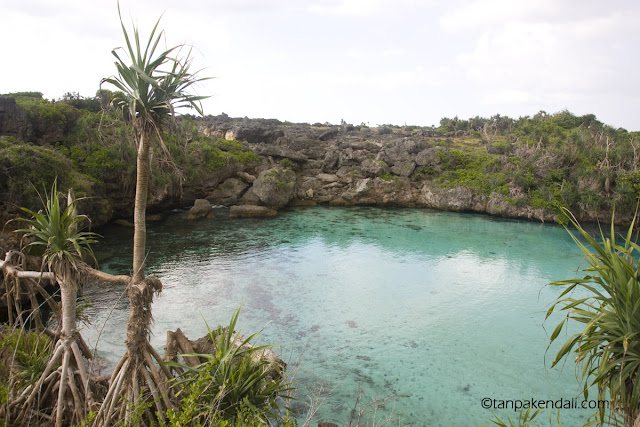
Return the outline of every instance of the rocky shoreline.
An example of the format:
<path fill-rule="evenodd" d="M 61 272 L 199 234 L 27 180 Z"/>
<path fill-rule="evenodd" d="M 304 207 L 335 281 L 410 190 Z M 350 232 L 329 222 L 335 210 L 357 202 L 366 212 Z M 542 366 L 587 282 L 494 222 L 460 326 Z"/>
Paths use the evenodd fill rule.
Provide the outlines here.
<path fill-rule="evenodd" d="M 420 167 L 438 170 L 440 159 L 437 153 L 445 152 L 449 135 L 433 132 L 418 133 L 387 128 L 362 129 L 348 125 L 339 126 L 305 125 L 298 124 L 285 126 L 266 120 L 242 120 L 238 122 L 223 116 L 206 118 L 201 130 L 211 137 L 243 142 L 246 148 L 258 153 L 263 161 L 258 165 L 234 164 L 210 175 L 201 186 L 186 186 L 184 192 L 186 205 L 196 199 L 205 199 L 214 205 L 235 206 L 263 206 L 273 211 L 286 206 L 312 206 L 318 204 L 337 206 L 370 205 L 379 206 L 420 207 L 451 211 L 485 213 L 501 217 L 543 221 L 555 221 L 555 215 L 544 210 L 512 204 L 500 193 L 479 194 L 463 186 L 445 186 L 419 176 Z M 255 209 L 255 215 L 260 216 L 268 211 Z M 595 216 L 583 218 L 587 221 L 594 220 Z"/>
<path fill-rule="evenodd" d="M 484 213 L 502 217 L 548 222 L 556 221 L 558 212 L 548 201 L 536 204 L 524 185 L 503 177 L 500 185 L 479 190 L 472 180 L 449 180 L 452 171 L 465 173 L 468 168 L 455 164 L 457 156 L 469 154 L 490 159 L 493 169 L 487 172 L 477 166 L 473 173 L 494 177 L 505 169 L 515 170 L 514 161 L 532 155 L 532 149 L 509 141 L 509 137 L 490 137 L 487 132 L 440 132 L 431 128 L 384 126 L 373 128 L 364 125 L 296 124 L 266 119 L 233 118 L 223 115 L 199 118 L 188 116 L 180 117 L 171 132 L 192 158 L 191 163 L 181 165 L 180 177 L 162 182 L 152 179 L 148 205 L 149 215 L 170 209 L 190 207 L 200 198 L 212 204 L 232 207 L 229 215 L 238 217 L 274 215 L 285 206 L 325 204 L 335 206 L 365 205 L 428 208 L 451 211 Z M 38 149 L 45 156 L 54 156 L 60 167 L 74 169 L 73 146 L 64 147 L 66 136 L 73 132 L 83 116 L 83 111 L 64 105 L 64 120 L 43 110 L 23 110 L 12 98 L 0 97 L 0 137 L 4 138 L 5 150 L 18 143 L 30 150 L 7 157 L 4 168 L 0 157 L 0 177 L 12 181 L 17 159 Z M 124 170 L 112 166 L 100 181 L 88 179 L 77 173 L 69 179 L 84 186 L 86 199 L 80 202 L 80 210 L 90 218 L 94 227 L 118 220 L 123 223 L 132 219 L 134 189 L 132 179 Z M 11 190 L 11 185 L 0 182 L 0 193 L 5 192 L 0 208 L 3 222 L 20 214 L 19 206 L 38 208 Z M 608 209 L 581 208 L 575 215 L 580 222 L 610 221 L 613 213 Z M 616 212 L 616 223 L 630 223 L 633 214 Z M 206 143 L 189 147 L 199 138 L 206 138 Z M 592 190 L 607 195 L 609 186 Z M 40 104 L 48 108 L 59 105 L 40 100 Z M 206 158 L 212 151 L 217 150 L 214 160 Z M 536 171 L 535 181 L 546 179 Z M 93 129 L 99 137 L 106 130 Z"/>

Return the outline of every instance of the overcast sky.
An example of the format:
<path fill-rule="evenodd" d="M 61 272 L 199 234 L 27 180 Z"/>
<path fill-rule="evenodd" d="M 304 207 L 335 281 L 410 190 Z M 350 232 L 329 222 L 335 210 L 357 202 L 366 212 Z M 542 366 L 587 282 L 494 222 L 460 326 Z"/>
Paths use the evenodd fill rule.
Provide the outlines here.
<path fill-rule="evenodd" d="M 550 113 L 566 109 L 578 115 L 592 113 L 609 125 L 640 131 L 640 3 L 636 0 L 448 0 L 182 0 L 121 0 L 121 7 L 126 25 L 136 22 L 145 38 L 161 13 L 168 46 L 184 43 L 194 46 L 194 67 L 204 69 L 202 75 L 217 77 L 200 85 L 198 94 L 213 96 L 204 103 L 205 114 L 226 113 L 233 117 L 270 118 L 299 122 L 355 123 L 437 125 L 442 117 L 490 116 L 496 114 L 518 117 L 544 110 Z M 47 98 L 60 98 L 66 91 L 94 96 L 101 79 L 116 72 L 111 50 L 124 44 L 115 0 L 0 0 L 0 36 L 3 54 L 0 69 L 0 93 L 41 90 Z"/>

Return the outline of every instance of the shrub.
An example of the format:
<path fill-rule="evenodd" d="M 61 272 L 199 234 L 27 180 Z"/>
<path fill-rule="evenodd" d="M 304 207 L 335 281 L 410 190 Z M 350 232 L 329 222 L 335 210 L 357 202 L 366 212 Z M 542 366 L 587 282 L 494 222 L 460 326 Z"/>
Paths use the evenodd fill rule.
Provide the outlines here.
<path fill-rule="evenodd" d="M 50 339 L 45 335 L 30 331 L 2 326 L 0 330 L 2 337 L 0 341 L 0 404 L 4 405 L 21 393 L 25 388 L 34 384 L 43 373 L 51 357 L 53 345 Z"/>
<path fill-rule="evenodd" d="M 67 188 L 71 186 L 71 163 L 63 154 L 55 150 L 26 143 L 16 143 L 0 149 L 0 175 L 5 175 L 7 190 L 20 202 L 32 206 L 39 202 L 36 189 L 49 188 L 57 177 L 61 188 Z"/>
<path fill-rule="evenodd" d="M 233 314 L 228 327 L 214 330 L 208 328 L 210 341 L 215 344 L 216 354 L 192 354 L 205 361 L 195 366 L 183 365 L 176 363 L 168 364 L 184 371 L 172 386 L 178 390 L 176 394 L 183 401 L 179 411 L 169 411 L 168 418 L 174 422 L 179 421 L 185 425 L 196 423 L 206 424 L 216 419 L 235 420 L 242 419 L 248 409 L 252 419 L 267 424 L 269 420 L 286 421 L 289 409 L 285 406 L 281 407 L 283 400 L 289 398 L 288 392 L 292 390 L 291 385 L 285 381 L 283 368 L 280 364 L 266 360 L 261 355 L 269 346 L 254 347 L 249 344 L 258 334 L 254 334 L 242 341 L 234 334 L 240 309 Z"/>

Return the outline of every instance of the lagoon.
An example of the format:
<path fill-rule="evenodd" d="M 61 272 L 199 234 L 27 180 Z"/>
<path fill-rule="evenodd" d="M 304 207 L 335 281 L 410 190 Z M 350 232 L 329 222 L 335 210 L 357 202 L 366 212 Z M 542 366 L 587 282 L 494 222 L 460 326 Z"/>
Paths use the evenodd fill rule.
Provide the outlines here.
<path fill-rule="evenodd" d="M 562 289 L 545 287 L 547 282 L 576 277 L 582 256 L 563 227 L 477 215 L 442 212 L 425 209 L 310 207 L 284 209 L 274 218 L 229 219 L 227 209 L 216 209 L 216 219 L 189 221 L 184 212 L 171 213 L 161 222 L 148 224 L 148 273 L 161 278 L 164 288 L 153 304 L 154 323 L 151 343 L 162 352 L 167 330 L 181 328 L 191 340 L 204 336 L 209 326 L 226 325 L 235 309 L 242 307 L 239 324 L 246 335 L 261 330 L 260 343 L 278 345 L 277 351 L 293 368 L 298 361 L 296 408 L 303 410 L 309 394 L 321 384 L 333 391 L 313 419 L 347 425 L 359 388 L 364 391 L 363 402 L 390 395 L 395 397 L 383 414 L 397 413 L 405 424 L 417 426 L 460 426 L 488 424 L 493 415 L 517 417 L 517 411 L 482 407 L 482 399 L 582 399 L 573 363 L 550 369 L 555 351 L 544 352 L 559 316 L 543 325 L 546 310 Z M 92 323 L 81 331 L 91 346 L 97 344 L 100 354 L 113 364 L 123 355 L 128 303 L 123 287 L 90 287 L 85 292 L 95 306 L 87 311 Z M 131 274 L 132 230 L 113 226 L 99 230 L 104 237 L 95 248 L 102 270 L 115 274 Z M 562 419 L 570 425 L 586 422 L 593 409 L 562 410 Z"/>

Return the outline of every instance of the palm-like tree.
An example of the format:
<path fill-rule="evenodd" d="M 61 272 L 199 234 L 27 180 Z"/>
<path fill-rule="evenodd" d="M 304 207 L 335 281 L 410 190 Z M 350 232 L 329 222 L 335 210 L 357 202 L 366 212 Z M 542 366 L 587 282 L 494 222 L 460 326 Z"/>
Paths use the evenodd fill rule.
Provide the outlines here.
<path fill-rule="evenodd" d="M 87 217 L 76 214 L 76 202 L 69 191 L 67 206 L 63 209 L 55 181 L 50 192 L 43 201 L 44 212 L 35 212 L 22 208 L 32 218 L 23 220 L 31 227 L 19 231 L 34 239 L 28 246 L 44 246 L 43 262 L 54 275 L 60 288 L 62 311 L 60 336 L 54 349 L 53 354 L 42 376 L 33 387 L 29 387 L 12 404 L 19 414 L 17 422 L 25 421 L 24 417 L 31 413 L 31 405 L 36 402 L 41 405 L 48 405 L 48 398 L 39 395 L 51 386 L 57 389 L 57 399 L 53 399 L 56 426 L 81 422 L 86 416 L 87 408 L 91 408 L 95 403 L 90 386 L 90 378 L 85 357 L 90 355 L 76 327 L 76 303 L 79 281 L 84 269 L 83 255 L 93 255 L 90 244 L 96 241 L 96 233 L 79 231 L 79 226 Z M 75 370 L 80 372 L 81 381 L 76 381 Z"/>
<path fill-rule="evenodd" d="M 570 212 L 565 211 L 577 233 L 569 233 L 583 254 L 588 265 L 585 277 L 549 283 L 552 285 L 566 287 L 553 303 L 547 313 L 546 318 L 557 311 L 566 313 L 551 335 L 549 345 L 561 337 L 562 331 L 572 319 L 585 326 L 583 330 L 568 337 L 557 353 L 553 366 L 575 354 L 576 363 L 580 363 L 585 398 L 594 387 L 601 402 L 607 400 L 610 405 L 599 407 L 595 417 L 599 424 L 634 426 L 640 425 L 640 248 L 634 230 L 636 216 L 632 221 L 625 236 L 616 236 L 612 217 L 610 235 L 606 237 L 602 230 L 597 238 L 584 230 Z"/>
<path fill-rule="evenodd" d="M 125 402 L 138 402 L 140 390 L 153 397 L 158 414 L 171 407 L 166 380 L 170 375 L 168 369 L 157 369 L 152 359 L 161 360 L 151 346 L 148 338 L 151 320 L 151 306 L 153 294 L 161 291 L 162 285 L 158 279 L 145 276 L 146 223 L 145 214 L 148 194 L 152 153 L 156 145 L 166 151 L 162 138 L 161 127 L 174 113 L 175 109 L 182 107 L 192 107 L 202 115 L 202 110 L 199 101 L 207 97 L 191 95 L 187 91 L 204 79 L 190 72 L 191 60 L 189 54 L 180 59 L 181 45 L 156 53 L 164 32 L 158 31 L 159 19 L 154 27 L 145 46 L 141 45 L 138 29 L 133 26 L 133 43 L 122 21 L 122 17 L 118 8 L 122 28 L 126 43 L 125 58 L 121 57 L 119 48 L 112 51 L 116 61 L 117 75 L 103 80 L 119 89 L 112 100 L 112 104 L 123 111 L 133 125 L 138 152 L 137 161 L 136 191 L 134 209 L 133 278 L 127 288 L 130 301 L 130 314 L 127 326 L 127 350 L 112 376 L 109 391 L 97 418 L 98 422 L 108 426 L 112 418 L 124 414 L 126 420 L 130 419 L 132 407 Z"/>

